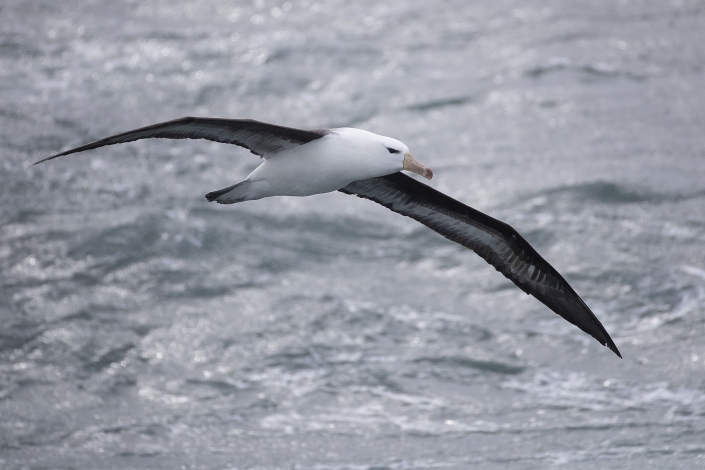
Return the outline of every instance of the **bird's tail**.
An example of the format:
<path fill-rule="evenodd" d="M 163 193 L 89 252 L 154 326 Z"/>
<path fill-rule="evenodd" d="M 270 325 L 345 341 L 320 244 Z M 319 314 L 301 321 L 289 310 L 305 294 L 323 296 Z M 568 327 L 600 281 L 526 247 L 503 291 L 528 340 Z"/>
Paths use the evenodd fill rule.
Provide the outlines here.
<path fill-rule="evenodd" d="M 210 202 L 215 201 L 220 204 L 231 204 L 241 202 L 248 200 L 247 194 L 251 184 L 251 180 L 245 180 L 234 185 L 218 190 L 210 192 L 204 196 Z"/>

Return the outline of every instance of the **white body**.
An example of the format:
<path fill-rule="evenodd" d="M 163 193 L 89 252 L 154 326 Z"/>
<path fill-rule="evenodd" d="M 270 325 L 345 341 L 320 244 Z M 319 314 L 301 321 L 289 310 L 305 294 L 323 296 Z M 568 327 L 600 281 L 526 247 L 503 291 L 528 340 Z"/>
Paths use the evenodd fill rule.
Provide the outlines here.
<path fill-rule="evenodd" d="M 354 181 L 394 173 L 403 170 L 405 154 L 409 151 L 406 145 L 395 139 L 377 135 L 367 131 L 353 128 L 332 129 L 330 134 L 294 148 L 265 156 L 265 161 L 253 171 L 243 183 L 248 183 L 232 191 L 243 191 L 238 196 L 245 200 L 253 200 L 273 196 L 305 196 L 335 191 Z M 394 148 L 399 153 L 390 153 L 388 148 Z"/>

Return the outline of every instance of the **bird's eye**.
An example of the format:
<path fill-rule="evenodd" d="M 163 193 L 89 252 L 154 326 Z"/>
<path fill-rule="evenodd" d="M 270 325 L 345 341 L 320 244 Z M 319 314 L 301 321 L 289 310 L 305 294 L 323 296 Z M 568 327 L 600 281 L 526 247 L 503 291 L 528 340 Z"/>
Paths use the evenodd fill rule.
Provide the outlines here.
<path fill-rule="evenodd" d="M 387 147 L 387 149 L 389 152 L 389 153 L 393 154 L 400 153 L 400 151 L 392 148 Z"/>

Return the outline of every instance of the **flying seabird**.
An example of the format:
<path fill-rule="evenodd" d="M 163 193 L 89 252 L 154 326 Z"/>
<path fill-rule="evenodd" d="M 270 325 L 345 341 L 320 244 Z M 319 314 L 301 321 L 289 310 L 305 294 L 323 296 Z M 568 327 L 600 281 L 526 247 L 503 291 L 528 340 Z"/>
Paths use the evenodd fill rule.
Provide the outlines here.
<path fill-rule="evenodd" d="M 36 164 L 62 156 L 106 146 L 149 138 L 204 139 L 243 147 L 264 160 L 244 181 L 206 194 L 206 200 L 224 204 L 230 204 L 273 196 L 304 196 L 336 191 L 371 200 L 397 213 L 410 217 L 452 241 L 472 250 L 526 293 L 532 295 L 550 309 L 594 338 L 621 358 L 618 348 L 596 316 L 562 276 L 511 226 L 470 207 L 402 173 L 405 169 L 431 180 L 433 172 L 412 157 L 407 146 L 398 140 L 355 128 L 343 128 L 306 130 L 280 126 L 247 119 L 229 119 L 185 117 L 117 134 L 40 160 Z"/>

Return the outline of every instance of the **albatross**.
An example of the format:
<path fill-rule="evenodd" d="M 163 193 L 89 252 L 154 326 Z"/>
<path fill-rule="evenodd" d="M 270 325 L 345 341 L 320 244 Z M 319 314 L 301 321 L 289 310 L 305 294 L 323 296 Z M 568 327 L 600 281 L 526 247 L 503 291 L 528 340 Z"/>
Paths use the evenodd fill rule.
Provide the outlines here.
<path fill-rule="evenodd" d="M 405 174 L 403 169 L 431 180 L 433 171 L 412 157 L 407 146 L 398 140 L 355 128 L 314 129 L 309 130 L 280 126 L 248 119 L 228 119 L 197 117 L 185 117 L 128 131 L 50 156 L 39 161 L 35 165 L 58 157 L 111 145 L 150 138 L 201 139 L 241 146 L 264 160 L 245 180 L 205 195 L 209 202 L 230 204 L 276 196 L 305 196 L 336 191 L 373 201 L 397 213 L 412 218 L 448 239 L 472 250 L 527 294 L 531 295 L 550 309 L 594 338 L 621 358 L 621 354 L 603 325 L 566 280 L 511 226 L 462 203 Z"/>

